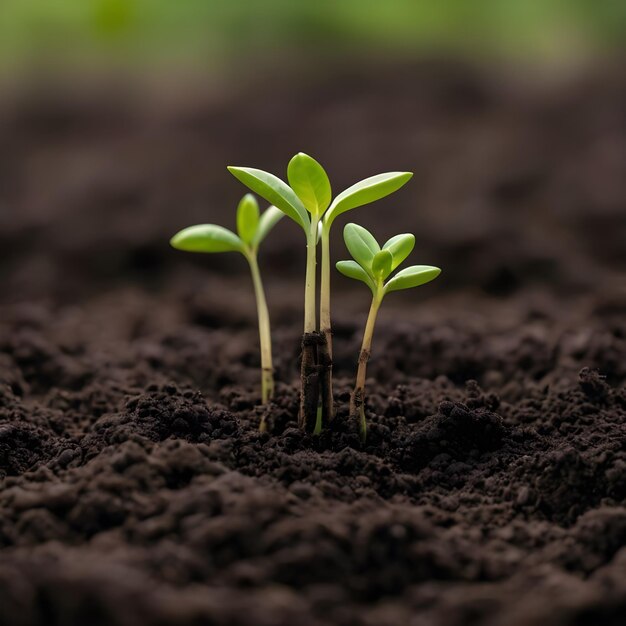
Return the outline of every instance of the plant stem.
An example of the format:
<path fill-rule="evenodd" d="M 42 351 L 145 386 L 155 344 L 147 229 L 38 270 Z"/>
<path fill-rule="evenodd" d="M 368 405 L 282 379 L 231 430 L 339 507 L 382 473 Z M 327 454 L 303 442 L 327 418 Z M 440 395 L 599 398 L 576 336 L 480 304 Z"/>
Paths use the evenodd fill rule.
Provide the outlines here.
<path fill-rule="evenodd" d="M 334 407 L 332 377 L 332 335 L 330 311 L 330 229 L 324 222 L 322 229 L 321 240 L 321 274 L 320 297 L 320 329 L 324 336 L 324 345 L 322 346 L 323 358 L 319 364 L 323 367 L 321 374 L 322 420 L 326 424 L 334 419 Z"/>
<path fill-rule="evenodd" d="M 359 357 L 355 388 L 351 397 L 350 404 L 350 416 L 359 418 L 361 438 L 365 442 L 367 430 L 367 426 L 365 414 L 365 388 L 367 364 L 370 357 L 373 333 L 378 312 L 382 299 L 382 295 L 380 291 L 373 297 L 367 320 L 360 352 Z"/>
<path fill-rule="evenodd" d="M 320 297 L 320 330 L 324 333 L 330 334 L 331 330 L 330 307 L 330 252 L 329 229 L 324 225 L 322 229 L 321 240 L 321 274 Z M 332 356 L 332 344 L 329 340 L 329 352 Z"/>
<path fill-rule="evenodd" d="M 306 272 L 305 281 L 304 318 L 304 333 L 311 333 L 316 331 L 316 257 L 317 237 L 318 219 L 311 215 L 311 225 L 307 240 Z"/>
<path fill-rule="evenodd" d="M 317 346 L 319 339 L 316 326 L 316 255 L 318 219 L 312 214 L 310 230 L 307 236 L 307 249 L 304 310 L 304 330 L 302 344 L 301 385 L 299 425 L 310 433 L 315 429 L 317 420 L 317 409 L 319 397 L 319 374 L 317 362 L 318 357 Z"/>
<path fill-rule="evenodd" d="M 274 387 L 272 355 L 270 322 L 268 309 L 264 290 L 257 259 L 257 253 L 255 249 L 246 255 L 250 266 L 256 299 L 258 318 L 260 345 L 262 374 L 261 378 L 262 392 L 262 401 L 264 405 L 273 397 Z"/>

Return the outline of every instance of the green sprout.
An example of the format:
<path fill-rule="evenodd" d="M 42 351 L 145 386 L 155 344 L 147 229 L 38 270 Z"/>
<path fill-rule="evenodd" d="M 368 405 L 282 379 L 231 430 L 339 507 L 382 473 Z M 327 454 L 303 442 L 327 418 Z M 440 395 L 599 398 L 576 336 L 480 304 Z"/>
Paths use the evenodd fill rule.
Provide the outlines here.
<path fill-rule="evenodd" d="M 272 174 L 261 170 L 247 167 L 228 167 L 229 171 L 242 183 L 282 211 L 300 226 L 305 233 L 307 250 L 305 282 L 304 327 L 302 343 L 300 425 L 309 431 L 317 432 L 331 421 L 334 415 L 334 406 L 332 388 L 332 335 L 330 315 L 330 229 L 336 217 L 349 210 L 375 201 L 392 193 L 404 185 L 413 175 L 408 172 L 392 172 L 370 177 L 350 187 L 332 200 L 332 191 L 329 179 L 323 167 L 313 158 L 300 152 L 292 158 L 287 167 L 288 184 Z M 316 281 L 317 245 L 320 240 L 322 250 L 319 328 L 316 316 Z"/>
<path fill-rule="evenodd" d="M 251 194 L 246 194 L 239 203 L 237 210 L 237 234 L 221 226 L 212 224 L 201 224 L 185 228 L 171 238 L 170 243 L 176 249 L 191 252 L 213 253 L 234 251 L 239 252 L 247 259 L 250 267 L 256 299 L 260 340 L 262 401 L 264 405 L 273 397 L 274 387 L 270 323 L 269 314 L 258 262 L 258 251 L 261 243 L 284 214 L 274 206 L 270 206 L 261 215 L 255 197 Z"/>
<path fill-rule="evenodd" d="M 332 332 L 330 308 L 330 233 L 333 222 L 341 214 L 352 209 L 374 202 L 387 196 L 398 190 L 412 178 L 413 174 L 409 172 L 388 172 L 369 177 L 351 186 L 336 197 L 325 214 L 321 227 L 321 276 L 320 299 L 320 330 L 324 335 L 329 358 L 329 365 L 326 370 L 327 404 L 325 410 L 332 416 L 334 410 L 333 405 L 332 376 Z"/>
<path fill-rule="evenodd" d="M 228 167 L 229 171 L 240 181 L 279 209 L 299 225 L 305 233 L 307 250 L 306 263 L 304 307 L 304 320 L 301 373 L 302 386 L 299 417 L 300 425 L 309 430 L 319 429 L 318 416 L 319 379 L 317 369 L 316 277 L 316 253 L 319 221 L 330 200 L 330 184 L 320 165 L 308 157 L 304 160 L 295 157 L 289 164 L 288 175 L 291 184 L 297 188 L 304 200 L 288 185 L 276 176 L 258 169 L 243 167 Z"/>
<path fill-rule="evenodd" d="M 388 280 L 389 276 L 411 253 L 415 244 L 415 237 L 411 234 L 402 234 L 392 237 L 381 248 L 370 232 L 357 224 L 349 223 L 344 227 L 344 241 L 354 260 L 339 261 L 336 265 L 339 272 L 350 278 L 364 282 L 370 289 L 373 296 L 367 320 L 358 361 L 356 384 L 350 400 L 350 416 L 359 419 L 361 438 L 365 441 L 367 430 L 365 411 L 365 388 L 367 364 L 370 357 L 373 333 L 378 311 L 385 295 L 391 292 L 421 286 L 435 279 L 442 272 L 438 267 L 420 265 L 410 266 L 400 271 Z"/>

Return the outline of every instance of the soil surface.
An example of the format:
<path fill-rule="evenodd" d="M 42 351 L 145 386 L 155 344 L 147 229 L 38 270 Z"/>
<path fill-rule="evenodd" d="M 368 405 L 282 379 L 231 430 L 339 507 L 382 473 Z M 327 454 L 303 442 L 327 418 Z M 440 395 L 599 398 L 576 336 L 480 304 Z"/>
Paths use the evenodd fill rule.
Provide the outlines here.
<path fill-rule="evenodd" d="M 139 90 L 66 85 L 3 93 L 0 112 L 0 626 L 408 626 L 622 625 L 626 620 L 626 179 L 624 168 L 626 79 L 609 68 L 558 82 L 426 61 L 417 65 L 270 78 L 228 90 L 198 87 L 143 97 Z M 316 438 L 296 427 L 304 262 L 303 233 L 283 219 L 260 255 L 273 322 L 278 395 L 267 411 L 258 406 L 260 374 L 253 295 L 245 260 L 229 255 L 191 256 L 168 249 L 168 236 L 188 224 L 212 220 L 234 228 L 234 206 L 244 190 L 224 169 L 227 164 L 253 165 L 281 173 L 289 157 L 303 149 L 327 165 L 336 191 L 380 170 L 412 169 L 415 180 L 393 197 L 350 215 L 383 239 L 399 232 L 416 232 L 413 262 L 439 265 L 445 272 L 431 285 L 387 298 L 376 330 L 368 383 L 369 440 L 364 448 L 345 415 L 368 303 L 366 287 L 333 275 L 337 428 Z M 346 258 L 338 226 L 333 243 L 334 259 Z M 265 415 L 269 432 L 257 431 Z"/>

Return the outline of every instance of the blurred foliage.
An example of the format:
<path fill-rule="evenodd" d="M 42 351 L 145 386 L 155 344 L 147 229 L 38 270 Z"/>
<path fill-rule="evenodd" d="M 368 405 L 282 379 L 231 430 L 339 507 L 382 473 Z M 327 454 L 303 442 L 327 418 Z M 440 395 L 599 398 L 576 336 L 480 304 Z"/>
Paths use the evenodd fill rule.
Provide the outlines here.
<path fill-rule="evenodd" d="M 611 51 L 621 45 L 626 34 L 626 2 L 622 0 L 326 0 L 301 1 L 293 0 L 60 0 L 0 0 L 0 66 L 17 69 L 40 65 L 77 66 L 92 63 L 154 64 L 167 62 L 216 67 L 253 53 L 278 54 L 295 51 L 303 54 L 371 51 L 410 54 L 431 50 L 537 58 L 553 56 L 580 56 Z"/>

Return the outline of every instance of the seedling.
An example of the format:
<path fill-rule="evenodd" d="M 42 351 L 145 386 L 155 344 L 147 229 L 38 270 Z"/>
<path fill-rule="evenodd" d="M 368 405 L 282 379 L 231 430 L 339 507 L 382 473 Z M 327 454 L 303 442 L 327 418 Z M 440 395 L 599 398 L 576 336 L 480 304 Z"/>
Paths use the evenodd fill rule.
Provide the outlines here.
<path fill-rule="evenodd" d="M 330 262 L 329 239 L 331 227 L 337 216 L 349 210 L 375 201 L 392 193 L 404 185 L 413 175 L 408 172 L 392 172 L 370 177 L 352 186 L 337 196 L 331 203 L 332 193 L 329 179 L 323 167 L 313 158 L 300 152 L 290 160 L 287 170 L 288 184 L 268 172 L 248 167 L 228 167 L 229 171 L 245 185 L 280 209 L 300 226 L 305 233 L 307 250 L 304 313 L 304 330 L 302 344 L 300 423 L 306 430 L 317 432 L 333 418 L 334 411 L 332 388 L 332 339 L 330 315 Z M 318 328 L 316 316 L 316 282 L 317 244 L 320 239 L 322 250 L 320 305 L 320 323 Z"/>
<path fill-rule="evenodd" d="M 274 206 L 270 206 L 260 215 L 258 203 L 252 194 L 246 194 L 237 207 L 237 234 L 221 226 L 213 224 L 202 224 L 185 228 L 172 237 L 170 243 L 175 249 L 191 252 L 213 253 L 234 251 L 242 254 L 249 263 L 255 292 L 258 316 L 262 373 L 261 374 L 262 402 L 266 403 L 272 398 L 274 391 L 270 322 L 267 304 L 257 258 L 260 245 L 284 214 Z"/>
<path fill-rule="evenodd" d="M 388 172 L 369 177 L 351 186 L 336 197 L 325 214 L 321 227 L 321 278 L 320 301 L 320 327 L 326 342 L 329 359 L 329 365 L 325 372 L 325 385 L 328 389 L 325 410 L 332 418 L 333 410 L 332 373 L 332 333 L 330 307 L 330 231 L 335 219 L 344 212 L 374 202 L 387 196 L 398 190 L 412 178 L 413 174 L 409 172 Z"/>
<path fill-rule="evenodd" d="M 294 189 L 277 177 L 261 170 L 244 167 L 228 167 L 229 171 L 244 184 L 277 207 L 298 224 L 305 232 L 307 249 L 306 264 L 304 306 L 304 327 L 302 345 L 302 355 L 301 376 L 302 384 L 299 421 L 301 425 L 310 430 L 318 428 L 317 419 L 317 411 L 319 392 L 319 378 L 317 368 L 317 347 L 318 343 L 316 317 L 316 250 L 318 235 L 318 226 L 320 218 L 330 202 L 330 185 L 327 177 L 319 165 L 308 157 L 304 160 L 294 157 L 289 165 L 288 176 L 293 187 L 297 188 L 304 199 L 303 201 Z"/>
<path fill-rule="evenodd" d="M 336 266 L 341 273 L 350 278 L 364 282 L 370 289 L 373 296 L 367 320 L 358 361 L 356 384 L 350 400 L 350 415 L 359 419 L 361 438 L 365 441 L 367 430 L 367 424 L 365 414 L 365 387 L 367 364 L 370 357 L 373 332 L 379 308 L 385 295 L 393 291 L 403 290 L 423 285 L 435 279 L 442 272 L 438 267 L 420 265 L 410 266 L 400 271 L 387 281 L 389 277 L 408 256 L 414 248 L 415 240 L 413 234 L 402 234 L 392 237 L 381 248 L 371 233 L 359 225 L 351 223 L 344 227 L 344 240 L 349 251 L 354 260 L 339 261 Z"/>

